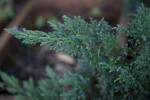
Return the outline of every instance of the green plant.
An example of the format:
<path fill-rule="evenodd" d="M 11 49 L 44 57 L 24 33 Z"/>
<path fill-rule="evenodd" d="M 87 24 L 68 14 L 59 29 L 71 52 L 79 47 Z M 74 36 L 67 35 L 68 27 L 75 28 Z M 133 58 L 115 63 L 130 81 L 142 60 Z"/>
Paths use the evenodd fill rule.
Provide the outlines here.
<path fill-rule="evenodd" d="M 42 28 L 44 26 L 45 22 L 44 18 L 42 16 L 38 16 L 35 22 L 35 26 L 38 28 Z"/>
<path fill-rule="evenodd" d="M 63 16 L 64 21 L 63 25 L 62 23 L 55 24 L 49 22 L 54 31 L 48 33 L 37 31 L 33 31 L 24 29 L 22 32 L 12 29 L 7 29 L 5 30 L 14 35 L 17 39 L 23 39 L 23 43 L 27 44 L 31 44 L 42 43 L 40 45 L 49 44 L 51 50 L 62 51 L 66 54 L 76 55 L 81 56 L 82 63 L 79 65 L 83 66 L 75 73 L 70 72 L 64 75 L 64 77 L 55 81 L 51 81 L 54 78 L 49 78 L 42 81 L 47 84 L 47 80 L 51 82 L 47 85 L 41 86 L 37 85 L 36 88 L 42 87 L 40 88 L 48 87 L 58 81 L 58 87 L 50 87 L 53 89 L 46 88 L 42 91 L 35 91 L 35 89 L 29 87 L 33 83 L 31 79 L 25 86 L 28 90 L 27 89 L 27 94 L 18 91 L 24 91 L 18 87 L 15 91 L 17 91 L 17 95 L 21 95 L 22 98 L 27 97 L 29 98 L 23 100 L 37 100 L 43 95 L 46 97 L 39 100 L 116 100 L 120 99 L 125 100 L 146 100 L 150 99 L 150 52 L 150 9 L 143 6 L 143 5 L 138 9 L 137 14 L 133 14 L 133 20 L 129 24 L 127 28 L 119 25 L 116 27 L 112 27 L 103 19 L 99 21 L 91 19 L 90 23 L 86 22 L 80 17 L 75 17 L 71 19 L 66 16 Z M 5 74 L 1 72 L 1 76 L 4 81 L 8 87 L 8 91 L 14 93 L 11 89 L 15 89 L 15 87 L 11 85 L 11 82 L 15 83 L 17 80 L 9 77 Z M 116 36 L 114 30 L 120 31 L 120 34 L 125 35 L 129 38 L 127 43 L 123 46 L 119 46 L 118 43 L 121 39 L 122 35 Z M 54 90 L 67 85 L 67 84 L 71 87 L 69 91 L 64 91 L 65 89 L 59 92 Z M 49 77 L 55 76 L 52 70 L 47 69 L 49 72 Z M 55 93 L 60 95 L 60 99 L 57 99 L 53 96 Z M 33 94 L 37 94 L 35 98 L 29 90 L 34 91 Z M 52 93 L 47 94 L 50 90 Z M 15 84 L 17 87 L 20 86 Z"/>
<path fill-rule="evenodd" d="M 10 1 L 6 0 L 0 0 L 0 19 L 5 20 L 9 18 L 12 18 L 14 14 L 13 7 L 12 8 L 12 3 Z"/>
<path fill-rule="evenodd" d="M 100 13 L 101 13 L 99 8 L 97 7 L 93 7 L 95 8 L 92 8 L 90 12 L 92 16 L 98 17 L 99 15 L 100 17 Z"/>
<path fill-rule="evenodd" d="M 35 22 L 35 26 L 38 28 L 43 28 L 46 22 L 44 18 L 45 17 L 39 16 L 38 16 Z M 51 16 L 48 18 L 48 22 L 49 21 L 56 24 L 57 22 L 58 24 L 58 20 L 55 16 Z"/>
<path fill-rule="evenodd" d="M 135 13 L 142 2 L 143 3 L 144 3 L 145 6 L 150 7 L 150 1 L 148 0 L 121 0 L 124 2 L 125 6 L 124 8 L 126 8 L 124 10 L 128 12 L 132 12 L 133 13 L 134 12 Z"/>
<path fill-rule="evenodd" d="M 57 77 L 55 72 L 49 67 L 46 68 L 47 74 L 48 79 L 47 77 L 47 79 L 39 81 L 36 87 L 35 85 L 32 78 L 29 79 L 29 81 L 24 81 L 23 84 L 22 88 L 19 84 L 19 80 L 13 76 L 9 76 L 5 73 L 4 72 L 0 72 L 1 77 L 2 75 L 2 79 L 4 82 L 4 84 L 8 86 L 7 89 L 10 92 L 14 94 L 16 94 L 16 100 L 60 100 L 60 95 L 62 92 L 62 88 L 60 87 L 59 78 L 60 77 Z"/>

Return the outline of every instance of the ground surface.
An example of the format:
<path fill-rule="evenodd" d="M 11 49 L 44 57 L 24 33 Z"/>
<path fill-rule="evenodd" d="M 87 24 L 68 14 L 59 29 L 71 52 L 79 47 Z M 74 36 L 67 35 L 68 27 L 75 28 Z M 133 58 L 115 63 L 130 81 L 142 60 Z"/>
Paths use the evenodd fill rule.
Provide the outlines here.
<path fill-rule="evenodd" d="M 15 100 L 13 96 L 9 95 L 0 95 L 0 100 Z"/>

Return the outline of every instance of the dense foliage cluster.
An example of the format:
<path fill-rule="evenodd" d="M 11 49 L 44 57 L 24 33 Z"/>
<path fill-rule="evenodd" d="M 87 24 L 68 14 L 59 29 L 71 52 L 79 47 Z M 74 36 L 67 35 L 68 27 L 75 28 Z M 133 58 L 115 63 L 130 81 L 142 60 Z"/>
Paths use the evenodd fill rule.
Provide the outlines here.
<path fill-rule="evenodd" d="M 82 67 L 75 73 L 67 72 L 62 79 L 58 78 L 53 71 L 49 68 L 47 68 L 48 78 L 39 82 L 38 86 L 35 86 L 32 79 L 29 79 L 29 81 L 23 83 L 23 88 L 20 87 L 17 79 L 9 76 L 2 72 L 1 71 L 1 76 L 4 82 L 7 86 L 8 91 L 15 93 L 17 97 L 22 98 L 20 100 L 116 100 L 120 99 L 137 100 L 146 100 L 150 99 L 150 49 L 150 9 L 143 6 L 138 9 L 137 14 L 133 15 L 133 20 L 129 24 L 127 28 L 119 25 L 116 27 L 112 27 L 103 19 L 99 21 L 91 19 L 90 23 L 86 22 L 80 17 L 75 17 L 71 19 L 66 16 L 63 17 L 65 23 L 58 23 L 56 24 L 50 23 L 50 25 L 55 31 L 47 33 L 39 31 L 33 31 L 24 29 L 23 32 L 12 29 L 7 29 L 5 30 L 14 35 L 17 39 L 22 39 L 24 44 L 30 44 L 41 43 L 41 45 L 47 44 L 50 45 L 50 50 L 62 51 L 66 54 L 69 54 L 81 57 L 82 61 Z M 129 37 L 126 44 L 122 46 L 117 45 L 122 38 L 122 35 Z M 70 90 L 66 91 L 62 88 L 68 85 L 71 87 Z M 121 35 L 116 36 L 114 30 L 117 30 Z"/>

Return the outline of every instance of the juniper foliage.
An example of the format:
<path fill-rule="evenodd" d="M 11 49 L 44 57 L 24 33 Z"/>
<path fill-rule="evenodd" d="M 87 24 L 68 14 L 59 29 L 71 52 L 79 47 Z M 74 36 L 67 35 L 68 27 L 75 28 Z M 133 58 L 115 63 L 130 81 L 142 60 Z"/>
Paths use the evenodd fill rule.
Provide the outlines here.
<path fill-rule="evenodd" d="M 58 76 L 56 76 L 56 73 L 49 67 L 46 68 L 47 74 L 47 79 L 39 81 L 37 85 L 36 86 L 32 78 L 29 78 L 29 80 L 23 82 L 23 86 L 21 87 L 18 79 L 13 76 L 9 76 L 5 73 L 4 72 L 0 72 L 1 77 L 4 82 L 3 84 L 7 86 L 7 90 L 12 93 L 16 95 L 16 100 L 61 100 L 62 87 L 61 89 L 59 81 L 60 80 Z"/>
<path fill-rule="evenodd" d="M 21 39 L 23 43 L 28 44 L 34 44 L 39 43 L 43 45 L 47 44 L 50 45 L 50 50 L 62 51 L 66 54 L 77 55 L 82 57 L 82 66 L 77 73 L 72 73 L 70 72 L 64 75 L 63 79 L 56 78 L 56 76 L 52 70 L 47 69 L 50 75 L 49 76 L 50 78 L 46 79 L 41 82 L 36 86 L 33 85 L 32 79 L 25 83 L 22 90 L 19 86 L 18 81 L 16 78 L 7 76 L 5 73 L 1 72 L 1 76 L 4 81 L 8 87 L 8 91 L 14 93 L 19 97 L 26 98 L 23 100 L 116 100 L 120 99 L 125 100 L 125 99 L 134 100 L 148 100 L 150 97 L 150 48 L 150 8 L 145 8 L 143 5 L 138 9 L 137 14 L 133 14 L 133 20 L 129 24 L 127 28 L 119 25 L 116 27 L 112 27 L 103 19 L 99 21 L 91 19 L 90 23 L 86 22 L 80 17 L 75 17 L 71 19 L 63 15 L 64 23 L 52 24 L 54 23 L 49 22 L 51 27 L 55 30 L 53 32 L 45 33 L 46 32 L 28 30 L 24 29 L 22 32 L 12 29 L 6 29 L 9 33 L 13 34 L 16 38 Z M 121 33 L 123 36 L 125 33 L 128 38 L 127 44 L 120 46 L 118 44 L 122 37 L 121 35 L 117 36 L 114 33 L 114 29 Z M 65 90 L 60 88 L 67 84 L 69 84 L 71 88 L 69 92 L 63 91 Z"/>

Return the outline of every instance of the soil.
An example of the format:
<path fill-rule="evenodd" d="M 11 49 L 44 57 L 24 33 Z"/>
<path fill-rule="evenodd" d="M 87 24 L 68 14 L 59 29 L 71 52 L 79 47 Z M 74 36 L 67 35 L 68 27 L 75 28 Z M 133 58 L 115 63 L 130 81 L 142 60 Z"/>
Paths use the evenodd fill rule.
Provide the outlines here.
<path fill-rule="evenodd" d="M 9 95 L 0 95 L 0 100 L 15 100 L 14 97 L 15 96 Z"/>

